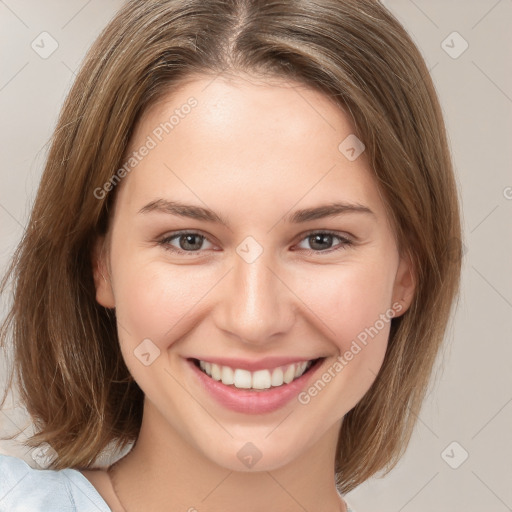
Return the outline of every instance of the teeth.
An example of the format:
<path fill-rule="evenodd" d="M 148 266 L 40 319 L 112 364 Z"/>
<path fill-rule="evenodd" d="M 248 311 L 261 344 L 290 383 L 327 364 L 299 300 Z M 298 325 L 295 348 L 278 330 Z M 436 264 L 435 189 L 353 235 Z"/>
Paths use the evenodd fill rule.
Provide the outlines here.
<path fill-rule="evenodd" d="M 211 377 L 216 380 L 219 381 L 221 380 L 221 368 L 219 365 L 212 363 L 211 368 Z"/>
<path fill-rule="evenodd" d="M 289 365 L 284 373 L 284 377 L 283 378 L 285 383 L 287 384 L 294 380 L 295 374 L 295 365 Z"/>
<path fill-rule="evenodd" d="M 235 387 L 239 388 L 248 389 L 252 387 L 252 379 L 251 372 L 241 369 L 236 369 L 234 372 L 234 383 Z"/>
<path fill-rule="evenodd" d="M 256 389 L 267 389 L 271 387 L 271 375 L 269 370 L 260 370 L 253 373 L 252 378 L 252 387 Z"/>
<path fill-rule="evenodd" d="M 307 369 L 311 366 L 312 361 L 305 361 L 276 368 L 272 370 L 265 369 L 252 372 L 242 369 L 236 369 L 200 360 L 199 365 L 204 372 L 215 380 L 220 381 L 226 385 L 233 385 L 238 388 L 243 389 L 253 389 L 262 390 L 287 384 L 304 374 Z"/>
<path fill-rule="evenodd" d="M 228 385 L 232 385 L 234 382 L 234 373 L 233 371 L 230 367 L 224 366 L 222 368 L 222 380 L 223 384 Z"/>
<path fill-rule="evenodd" d="M 305 361 L 301 363 L 296 365 L 296 368 L 294 376 L 296 378 L 303 374 L 305 370 L 308 363 L 308 361 Z"/>
<path fill-rule="evenodd" d="M 274 387 L 280 386 L 282 385 L 284 381 L 283 375 L 283 371 L 281 368 L 277 368 L 272 372 L 271 381 L 271 386 L 276 386 Z"/>

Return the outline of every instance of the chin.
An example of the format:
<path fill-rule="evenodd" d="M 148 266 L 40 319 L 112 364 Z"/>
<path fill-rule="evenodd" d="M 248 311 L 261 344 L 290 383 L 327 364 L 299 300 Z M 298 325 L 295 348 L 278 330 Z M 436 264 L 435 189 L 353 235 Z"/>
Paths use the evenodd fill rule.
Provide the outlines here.
<path fill-rule="evenodd" d="M 301 455 L 297 450 L 297 446 L 305 447 L 304 443 L 293 443 L 293 446 L 288 447 L 268 439 L 260 441 L 256 439 L 252 441 L 248 437 L 246 441 L 235 440 L 231 443 L 227 443 L 217 446 L 218 449 L 212 452 L 212 446 L 207 446 L 203 452 L 204 456 L 210 460 L 215 464 L 231 471 L 244 472 L 273 471 L 285 466 L 291 463 Z"/>

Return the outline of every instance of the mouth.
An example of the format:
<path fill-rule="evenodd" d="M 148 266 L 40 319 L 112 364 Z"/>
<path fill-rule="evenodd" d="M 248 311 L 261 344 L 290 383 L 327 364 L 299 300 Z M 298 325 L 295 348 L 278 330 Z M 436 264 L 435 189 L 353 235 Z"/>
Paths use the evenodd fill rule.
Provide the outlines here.
<path fill-rule="evenodd" d="M 189 361 L 200 371 L 209 378 L 222 384 L 228 388 L 260 392 L 268 391 L 277 388 L 285 387 L 309 373 L 322 363 L 325 357 L 308 360 L 304 360 L 272 368 L 267 368 L 254 371 L 250 371 L 246 369 L 223 365 L 201 360 L 194 358 L 189 358 Z"/>
<path fill-rule="evenodd" d="M 217 362 L 200 360 L 196 358 L 185 358 L 186 365 L 189 369 L 200 394 L 205 394 L 220 406 L 242 414 L 257 415 L 275 412 L 289 404 L 303 391 L 321 370 L 327 357 L 321 357 L 309 360 L 295 360 L 288 358 L 270 358 L 266 360 L 253 361 L 229 359 L 232 366 L 226 366 L 219 363 L 228 362 L 215 358 Z M 277 364 L 282 366 L 273 366 Z"/>

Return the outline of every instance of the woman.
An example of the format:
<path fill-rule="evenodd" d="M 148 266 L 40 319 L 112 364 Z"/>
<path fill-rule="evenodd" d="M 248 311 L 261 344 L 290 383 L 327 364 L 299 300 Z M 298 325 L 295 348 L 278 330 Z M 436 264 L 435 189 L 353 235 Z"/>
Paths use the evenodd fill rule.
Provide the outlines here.
<path fill-rule="evenodd" d="M 287 510 L 350 511 L 342 496 L 381 470 L 390 471 L 408 443 L 459 286 L 461 236 L 457 195 L 439 102 L 423 59 L 404 29 L 382 5 L 373 1 L 138 1 L 128 2 L 94 43 L 63 108 L 27 230 L 5 278 L 15 279 L 14 303 L 1 332 L 5 344 L 11 330 L 20 394 L 38 428 L 29 446 L 51 446 L 51 470 L 32 470 L 21 460 L 1 455 L 0 511 L 30 505 L 32 510 L 47 510 L 49 506 L 107 510 Z M 128 454 L 108 468 L 95 468 L 95 460 L 111 443 L 121 450 L 134 443 Z"/>

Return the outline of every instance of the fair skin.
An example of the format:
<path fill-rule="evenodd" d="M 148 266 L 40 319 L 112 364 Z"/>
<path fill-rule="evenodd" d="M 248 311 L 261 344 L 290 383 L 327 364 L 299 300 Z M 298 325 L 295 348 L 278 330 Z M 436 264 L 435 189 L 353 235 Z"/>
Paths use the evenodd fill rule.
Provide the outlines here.
<path fill-rule="evenodd" d="M 212 77 L 198 77 L 146 112 L 133 135 L 131 150 L 140 149 L 154 129 L 192 96 L 199 102 L 119 184 L 108 239 L 99 239 L 95 253 L 94 276 L 99 304 L 116 310 L 120 345 L 126 365 L 145 395 L 144 414 L 139 439 L 130 453 L 116 467 L 116 491 L 127 512 L 140 510 L 222 512 L 274 510 L 285 511 L 322 510 L 328 512 L 347 510 L 334 485 L 335 448 L 342 420 L 371 387 L 382 364 L 388 341 L 389 323 L 306 405 L 294 399 L 276 410 L 256 415 L 230 410 L 211 399 L 192 374 L 186 358 L 232 357 L 255 360 L 268 356 L 292 356 L 302 360 L 324 357 L 315 374 L 319 379 L 365 328 L 373 326 L 382 314 L 399 303 L 398 317 L 410 306 L 415 284 L 408 259 L 399 256 L 394 233 L 364 152 L 352 162 L 337 147 L 354 129 L 347 115 L 320 92 L 282 80 L 259 80 L 245 76 L 230 80 L 223 76 L 212 81 Z M 146 204 L 157 199 L 173 200 L 211 209 L 228 222 L 230 227 L 206 220 L 175 216 L 159 211 L 138 213 Z M 340 201 L 366 206 L 372 213 L 353 211 L 296 224 L 283 219 L 296 211 Z M 114 511 L 121 508 L 104 471 L 83 471 Z M 250 235 L 264 251 L 250 264 L 237 253 L 237 247 Z M 161 351 L 150 365 L 143 365 L 133 351 L 147 338 Z M 246 467 L 236 455 L 250 441 L 263 456 L 252 468 Z M 157 242 L 180 229 L 200 233 L 193 240 L 177 237 L 166 245 L 189 252 L 176 255 Z M 337 232 L 323 241 L 307 233 L 313 230 Z M 339 236 L 349 238 L 354 244 L 344 246 Z"/>

